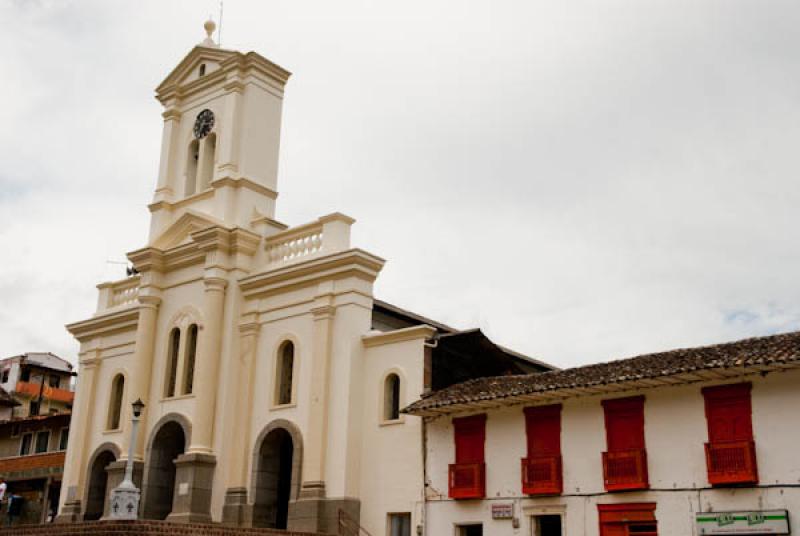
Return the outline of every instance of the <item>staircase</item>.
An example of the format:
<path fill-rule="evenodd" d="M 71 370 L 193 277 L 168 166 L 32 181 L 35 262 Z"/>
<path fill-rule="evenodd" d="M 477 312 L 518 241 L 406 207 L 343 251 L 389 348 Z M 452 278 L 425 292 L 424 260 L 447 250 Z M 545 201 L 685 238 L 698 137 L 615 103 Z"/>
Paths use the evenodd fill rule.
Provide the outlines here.
<path fill-rule="evenodd" d="M 372 536 L 369 532 L 359 525 L 357 521 L 355 520 L 344 511 L 340 509 L 338 512 L 338 536 Z"/>

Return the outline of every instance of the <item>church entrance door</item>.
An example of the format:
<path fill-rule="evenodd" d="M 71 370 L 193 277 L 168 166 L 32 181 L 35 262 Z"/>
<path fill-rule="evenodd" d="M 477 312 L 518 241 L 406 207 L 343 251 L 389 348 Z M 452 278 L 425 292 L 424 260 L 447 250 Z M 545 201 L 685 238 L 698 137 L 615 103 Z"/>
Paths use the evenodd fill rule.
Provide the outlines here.
<path fill-rule="evenodd" d="M 186 450 L 186 439 L 182 426 L 174 421 L 170 421 L 161 426 L 154 437 L 147 461 L 147 479 L 144 491 L 144 502 L 142 516 L 147 519 L 164 519 L 172 512 L 176 472 L 175 460 Z"/>
<path fill-rule="evenodd" d="M 107 466 L 116 460 L 114 453 L 109 450 L 106 450 L 97 455 L 91 466 L 89 480 L 89 487 L 87 497 L 87 502 L 84 517 L 85 520 L 99 520 L 104 514 L 106 502 L 109 493 L 108 486 L 108 475 L 106 471 Z"/>
<path fill-rule="evenodd" d="M 276 428 L 267 434 L 260 446 L 256 478 L 255 501 L 253 512 L 253 526 L 283 529 L 287 528 L 288 509 L 291 493 L 292 467 L 294 446 L 291 435 L 284 428 Z"/>

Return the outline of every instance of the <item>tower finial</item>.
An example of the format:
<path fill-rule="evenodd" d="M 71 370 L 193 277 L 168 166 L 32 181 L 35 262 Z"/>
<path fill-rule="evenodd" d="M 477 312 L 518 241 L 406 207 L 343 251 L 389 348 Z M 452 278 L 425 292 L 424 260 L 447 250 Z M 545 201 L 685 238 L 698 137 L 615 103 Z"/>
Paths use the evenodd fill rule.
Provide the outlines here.
<path fill-rule="evenodd" d="M 201 45 L 209 47 L 219 47 L 213 40 L 212 35 L 216 28 L 216 24 L 210 16 L 209 18 L 204 24 L 204 28 L 207 35 L 205 39 L 202 41 Z"/>

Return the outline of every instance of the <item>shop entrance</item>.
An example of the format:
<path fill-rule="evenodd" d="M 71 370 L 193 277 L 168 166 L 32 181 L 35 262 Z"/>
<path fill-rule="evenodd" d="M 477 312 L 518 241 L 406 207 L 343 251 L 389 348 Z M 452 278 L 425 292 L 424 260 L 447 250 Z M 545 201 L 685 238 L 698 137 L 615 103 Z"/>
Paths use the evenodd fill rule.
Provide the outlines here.
<path fill-rule="evenodd" d="M 562 519 L 561 515 L 555 514 L 545 514 L 541 515 L 536 515 L 532 517 L 532 536 L 562 536 Z"/>

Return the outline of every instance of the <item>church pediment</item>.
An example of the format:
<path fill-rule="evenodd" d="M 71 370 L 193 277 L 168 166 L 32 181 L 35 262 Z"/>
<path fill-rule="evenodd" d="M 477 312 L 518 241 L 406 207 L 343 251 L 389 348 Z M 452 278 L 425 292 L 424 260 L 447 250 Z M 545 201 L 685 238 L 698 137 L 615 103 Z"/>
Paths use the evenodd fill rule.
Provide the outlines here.
<path fill-rule="evenodd" d="M 200 71 L 201 65 L 205 65 L 204 70 L 204 75 L 208 75 L 219 69 L 222 62 L 227 59 L 241 54 L 235 51 L 209 47 L 199 45 L 194 47 L 162 82 L 156 89 L 157 94 L 161 95 L 166 92 L 171 88 L 181 86 L 194 81 L 200 78 Z"/>
<path fill-rule="evenodd" d="M 221 223 L 209 217 L 191 211 L 185 213 L 152 242 L 152 246 L 163 251 L 188 243 L 192 240 L 191 235 L 193 233 L 209 227 L 221 225 Z"/>

